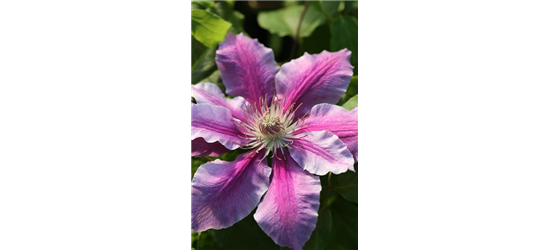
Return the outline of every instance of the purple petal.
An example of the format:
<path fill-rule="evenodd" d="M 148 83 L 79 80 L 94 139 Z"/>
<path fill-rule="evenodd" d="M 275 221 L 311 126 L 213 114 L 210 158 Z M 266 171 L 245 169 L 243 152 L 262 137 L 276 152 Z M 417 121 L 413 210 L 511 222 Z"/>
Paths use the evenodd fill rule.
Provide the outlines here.
<path fill-rule="evenodd" d="M 236 35 L 229 33 L 223 42 L 219 44 L 219 48 L 216 53 L 216 61 L 222 77 L 226 90 L 227 94 L 234 96 L 242 96 L 249 102 L 253 104 L 259 101 L 259 98 L 267 96 L 269 102 L 275 92 L 274 76 L 278 70 L 278 66 L 275 60 L 272 49 L 266 47 L 257 41 L 257 39 L 253 39 L 246 37 L 242 34 Z"/>
<path fill-rule="evenodd" d="M 242 119 L 243 116 L 242 111 L 245 107 L 246 103 L 245 99 L 241 97 L 236 97 L 233 99 L 227 99 L 218 86 L 212 83 L 200 83 L 192 86 L 193 93 L 192 95 L 195 99 L 198 104 L 207 104 L 215 106 L 221 106 L 229 109 L 235 118 Z"/>
<path fill-rule="evenodd" d="M 206 142 L 203 138 L 197 138 L 193 140 L 192 139 L 191 146 L 192 151 L 190 156 L 195 157 L 199 157 L 208 156 L 217 157 L 229 151 L 229 150 L 219 143 L 220 142 L 210 143 Z"/>
<path fill-rule="evenodd" d="M 253 154 L 239 155 L 234 162 L 228 162 L 217 160 L 207 163 L 199 167 L 192 181 L 192 195 L 191 214 L 192 230 L 199 232 L 211 229 L 219 229 L 226 228 L 231 226 L 245 217 L 256 207 L 268 187 L 271 170 L 267 165 L 265 160 L 261 160 L 263 154 Z"/>
<path fill-rule="evenodd" d="M 328 131 L 313 131 L 300 134 L 304 137 L 294 140 L 290 150 L 290 154 L 295 161 L 304 169 L 313 174 L 322 175 L 332 172 L 335 174 L 339 174 L 349 170 L 354 171 L 353 164 L 355 163 L 352 155 L 343 142 L 335 135 Z"/>
<path fill-rule="evenodd" d="M 217 141 L 228 149 L 233 150 L 241 146 L 246 144 L 246 141 L 240 137 L 242 134 L 237 128 L 234 123 L 230 110 L 226 108 L 218 106 L 211 106 L 207 104 L 196 104 L 191 106 L 191 139 L 193 140 L 201 136 L 207 143 L 213 143 Z"/>
<path fill-rule="evenodd" d="M 268 190 L 265 196 L 259 205 L 254 217 L 261 229 L 274 240 L 276 244 L 300 250 L 310 237 L 316 225 L 318 214 L 321 186 L 319 177 L 311 174 L 299 167 L 295 161 L 290 157 L 286 157 L 286 160 L 273 158 L 273 176 Z"/>
<path fill-rule="evenodd" d="M 358 107 L 348 112 L 346 109 L 336 105 L 328 104 L 318 104 L 313 107 L 308 117 L 303 121 L 303 127 L 296 132 L 297 134 L 308 131 L 319 131 L 326 130 L 331 132 L 337 136 L 344 142 L 352 154 L 356 162 L 358 162 Z"/>
<path fill-rule="evenodd" d="M 286 98 L 286 103 L 285 107 L 288 108 L 293 102 L 297 105 L 302 104 L 296 114 L 298 117 L 303 115 L 315 105 L 321 103 L 336 103 L 346 91 L 353 73 L 353 67 L 349 62 L 351 54 L 350 50 L 344 49 L 337 52 L 331 52 L 323 51 L 322 53 L 313 55 L 306 53 L 301 57 L 284 64 L 275 77 L 277 95 L 281 98 Z"/>

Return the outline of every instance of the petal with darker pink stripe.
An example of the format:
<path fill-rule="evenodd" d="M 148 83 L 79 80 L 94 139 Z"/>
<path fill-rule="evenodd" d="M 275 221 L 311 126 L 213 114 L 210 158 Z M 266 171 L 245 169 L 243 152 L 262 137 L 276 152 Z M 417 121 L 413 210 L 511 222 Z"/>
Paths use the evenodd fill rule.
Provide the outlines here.
<path fill-rule="evenodd" d="M 254 217 L 260 227 L 267 235 L 271 237 L 276 244 L 294 249 L 301 249 L 310 237 L 315 228 L 318 215 L 319 203 L 319 199 L 321 188 L 320 180 L 318 176 L 313 175 L 299 167 L 293 159 L 288 156 L 285 160 L 279 155 L 280 158 L 273 158 L 273 173 L 271 183 L 265 196 L 259 205 Z"/>
<path fill-rule="evenodd" d="M 213 106 L 206 104 L 196 104 L 191 106 L 191 140 L 201 137 L 207 142 L 210 143 L 218 142 L 227 148 L 233 150 L 241 146 L 246 144 L 245 139 L 241 138 L 242 134 L 235 125 L 230 110 L 224 107 L 218 106 Z"/>
<path fill-rule="evenodd" d="M 266 97 L 269 102 L 275 92 L 274 78 L 278 68 L 272 49 L 266 47 L 254 39 L 247 37 L 242 34 L 236 35 L 229 33 L 225 38 L 225 40 L 219 44 L 219 48 L 216 53 L 216 62 L 221 74 L 226 89 L 226 93 L 233 96 L 242 96 L 249 102 L 253 104 L 258 102 L 260 97 Z"/>
<path fill-rule="evenodd" d="M 271 170 L 267 165 L 265 160 L 261 160 L 263 153 L 257 154 L 249 153 L 247 154 L 238 156 L 235 161 L 231 162 L 216 160 L 205 164 L 199 167 L 192 181 L 192 191 L 191 218 L 192 230 L 199 232 L 211 229 L 219 229 L 226 228 L 231 226 L 245 217 L 256 207 L 268 187 Z"/>
<path fill-rule="evenodd" d="M 344 142 L 352 154 L 356 162 L 358 162 L 358 108 L 349 111 L 339 106 L 331 104 L 317 104 L 312 108 L 308 117 L 303 122 L 302 128 L 295 132 L 300 133 L 310 131 L 319 131 L 326 130 L 331 132 L 337 136 L 340 140 Z"/>
<path fill-rule="evenodd" d="M 235 118 L 242 119 L 243 115 L 243 111 L 246 105 L 245 99 L 241 97 L 236 97 L 232 99 L 226 98 L 222 91 L 220 90 L 218 86 L 212 83 L 200 83 L 192 86 L 192 95 L 195 99 L 198 104 L 207 104 L 215 106 L 221 106 L 229 109 Z"/>
<path fill-rule="evenodd" d="M 300 133 L 301 138 L 294 140 L 289 151 L 292 158 L 297 162 L 299 166 L 313 174 L 322 175 L 332 172 L 335 174 L 339 174 L 349 170 L 354 171 L 353 164 L 355 163 L 352 155 L 343 142 L 335 135 L 329 131 L 323 130 L 325 131 L 315 131 Z"/>
<path fill-rule="evenodd" d="M 286 102 L 285 107 L 287 108 L 294 103 L 301 106 L 296 113 L 298 117 L 305 114 L 315 105 L 321 103 L 336 103 L 346 91 L 353 73 L 353 67 L 350 62 L 351 51 L 344 49 L 337 52 L 333 52 L 323 51 L 322 53 L 311 55 L 307 53 L 297 59 L 291 61 L 282 65 L 275 78 L 276 91 L 279 98 L 285 98 Z"/>

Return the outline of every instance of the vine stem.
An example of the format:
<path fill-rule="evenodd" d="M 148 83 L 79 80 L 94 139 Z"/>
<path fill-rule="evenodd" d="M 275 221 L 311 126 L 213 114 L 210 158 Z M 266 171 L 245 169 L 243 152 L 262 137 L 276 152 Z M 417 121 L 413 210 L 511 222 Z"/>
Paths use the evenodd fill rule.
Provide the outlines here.
<path fill-rule="evenodd" d="M 304 16 L 308 8 L 308 2 L 305 2 L 303 6 L 303 8 L 299 21 L 297 28 L 296 33 L 294 37 L 294 42 L 292 48 L 292 50 L 290 54 L 291 58 L 289 59 L 293 59 L 295 55 L 296 51 L 299 41 L 299 36 L 300 28 L 304 18 Z"/>

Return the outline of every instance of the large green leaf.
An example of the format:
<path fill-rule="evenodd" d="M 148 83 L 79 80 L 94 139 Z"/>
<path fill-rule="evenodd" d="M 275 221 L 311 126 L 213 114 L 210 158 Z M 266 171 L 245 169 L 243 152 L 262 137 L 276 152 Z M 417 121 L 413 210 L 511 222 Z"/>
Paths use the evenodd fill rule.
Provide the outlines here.
<path fill-rule="evenodd" d="M 218 43 L 224 40 L 225 35 L 231 26 L 231 23 L 227 22 L 218 16 L 208 11 L 197 9 L 191 11 L 191 19 L 192 17 L 191 29 L 192 35 L 199 41 L 203 44 L 208 47 L 213 47 Z"/>
<path fill-rule="evenodd" d="M 219 1 L 221 2 L 217 2 L 212 10 L 213 12 L 232 24 L 230 31 L 235 34 L 239 33 L 244 32 L 243 25 L 244 15 L 241 13 L 237 11 L 233 10 L 232 6 L 228 3 L 224 1 Z"/>
<path fill-rule="evenodd" d="M 194 84 L 198 83 L 201 80 L 211 75 L 217 68 L 215 61 L 215 57 L 216 47 L 212 47 L 207 49 L 198 59 L 192 67 L 191 74 L 191 83 Z"/>
<path fill-rule="evenodd" d="M 318 10 L 325 14 L 330 20 L 331 18 L 337 14 L 339 9 L 340 1 L 311 1 L 310 4 Z"/>
<path fill-rule="evenodd" d="M 337 51 L 346 48 L 352 52 L 351 59 L 351 63 L 354 67 L 354 74 L 357 75 L 358 73 L 358 25 L 357 21 L 354 17 L 348 16 L 340 16 L 332 22 L 330 26 L 331 34 L 331 51 Z"/>
<path fill-rule="evenodd" d="M 258 22 L 261 27 L 280 36 L 295 36 L 301 14 L 304 7 L 301 5 L 292 5 L 278 10 L 258 13 Z M 300 28 L 299 37 L 301 38 L 310 36 L 316 28 L 326 22 L 326 16 L 315 8 L 309 7 L 306 12 Z"/>
<path fill-rule="evenodd" d="M 355 172 L 348 171 L 337 176 L 337 190 L 343 198 L 344 198 L 348 201 L 358 203 L 358 164 L 355 164 Z"/>
<path fill-rule="evenodd" d="M 348 100 L 346 103 L 342 105 L 342 107 L 348 110 L 351 110 L 357 107 L 358 107 L 358 94 Z"/>

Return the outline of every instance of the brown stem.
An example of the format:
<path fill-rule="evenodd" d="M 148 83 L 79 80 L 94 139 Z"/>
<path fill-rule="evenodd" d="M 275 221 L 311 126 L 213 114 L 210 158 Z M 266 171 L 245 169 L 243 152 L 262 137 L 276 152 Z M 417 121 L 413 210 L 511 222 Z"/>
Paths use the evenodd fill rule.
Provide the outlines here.
<path fill-rule="evenodd" d="M 295 55 L 297 47 L 298 47 L 299 39 L 299 34 L 301 25 L 308 7 L 308 2 L 305 2 L 303 6 L 303 8 L 299 21 L 297 28 L 296 33 L 294 37 L 294 45 L 293 43 L 291 54 L 290 53 L 291 58 L 289 59 L 293 59 Z"/>

